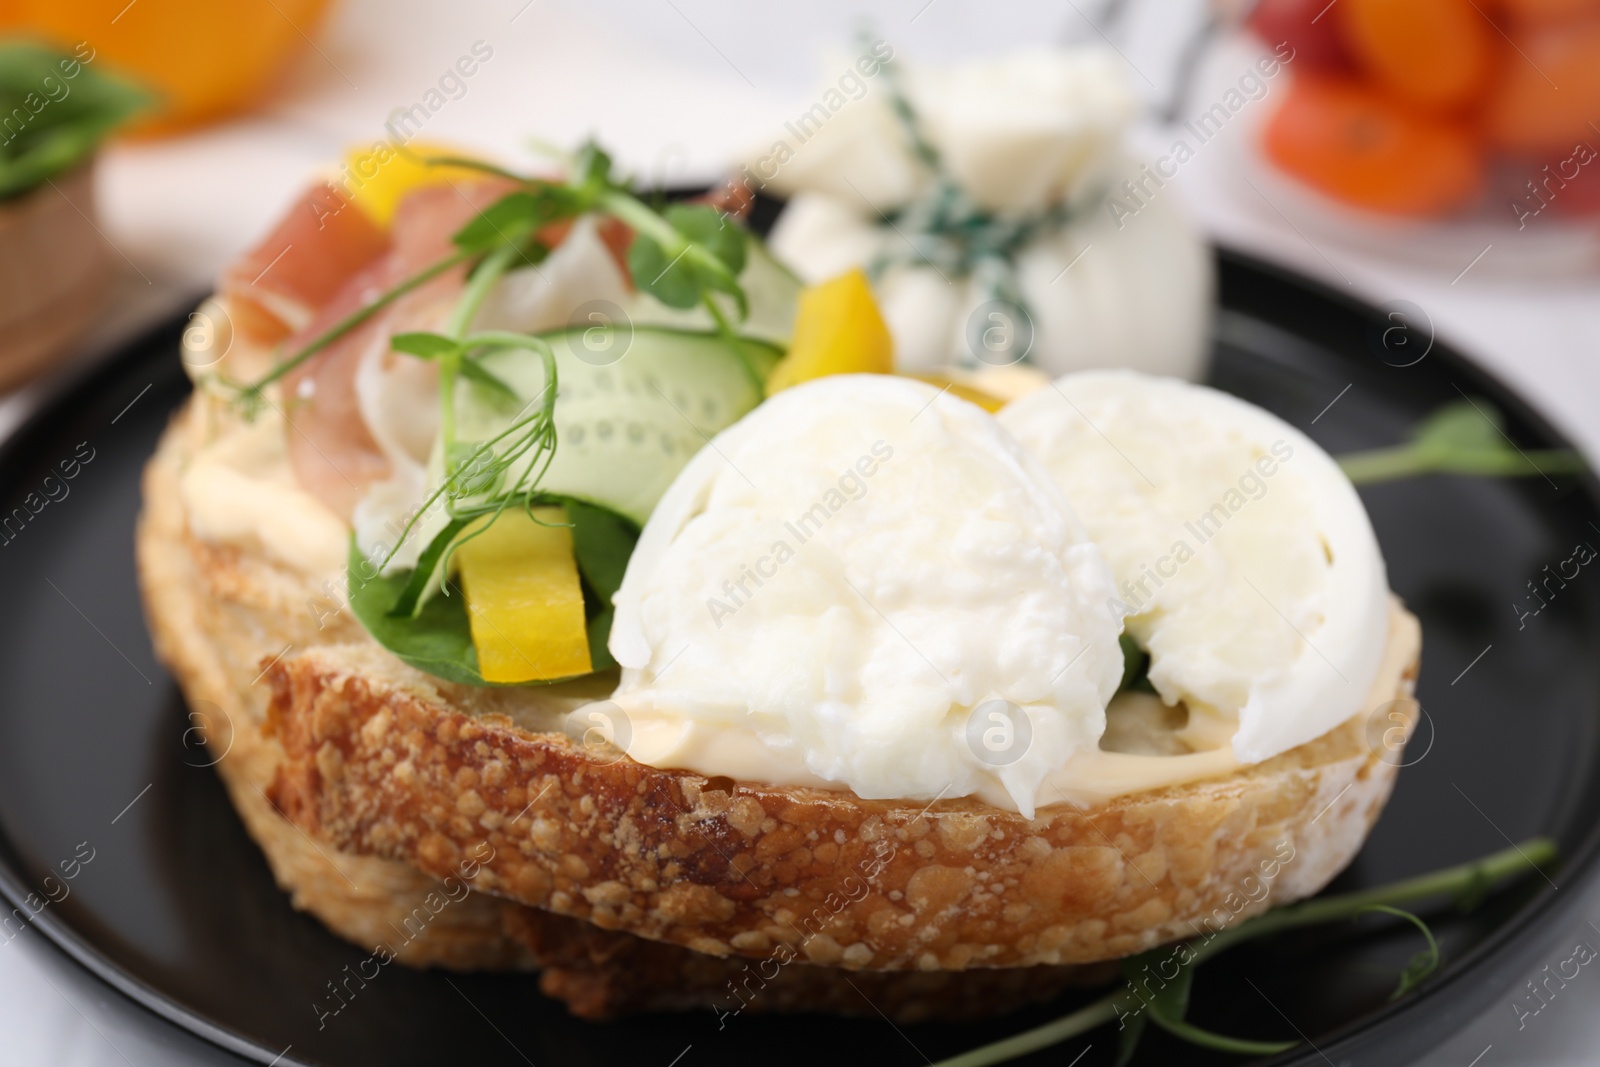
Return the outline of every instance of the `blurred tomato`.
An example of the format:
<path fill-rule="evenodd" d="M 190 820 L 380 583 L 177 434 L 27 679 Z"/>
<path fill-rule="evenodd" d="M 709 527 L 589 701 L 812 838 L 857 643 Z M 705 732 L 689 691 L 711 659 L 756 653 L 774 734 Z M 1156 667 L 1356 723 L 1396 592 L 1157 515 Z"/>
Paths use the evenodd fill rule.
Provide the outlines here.
<path fill-rule="evenodd" d="M 1506 159 L 1496 167 L 1492 180 L 1491 203 L 1498 211 L 1504 203 L 1521 229 L 1538 219 L 1542 222 L 1560 217 L 1590 215 L 1600 211 L 1600 148 L 1600 138 L 1594 138 L 1592 142 L 1557 158 L 1536 159 L 1523 157 Z"/>
<path fill-rule="evenodd" d="M 144 132 L 166 131 L 219 117 L 254 103 L 313 34 L 329 0 L 125 0 L 0 0 L 0 30 L 32 34 L 70 51 L 82 41 L 93 51 L 94 59 L 153 88 L 163 97 L 161 110 L 134 129 Z"/>
<path fill-rule="evenodd" d="M 1348 71 L 1351 67 L 1351 60 L 1339 32 L 1336 18 L 1329 13 L 1327 0 L 1260 0 L 1250 15 L 1248 25 L 1263 42 L 1273 47 L 1286 41 L 1294 50 L 1293 63 L 1297 69 L 1329 71 Z"/>
<path fill-rule="evenodd" d="M 1483 163 L 1478 143 L 1463 124 L 1413 111 L 1349 78 L 1301 74 L 1292 80 L 1285 100 L 1266 125 L 1264 147 L 1268 157 L 1283 169 L 1335 199 L 1369 210 L 1411 216 L 1438 216 L 1456 209 L 1474 198 L 1482 187 Z"/>
<path fill-rule="evenodd" d="M 1600 0 L 1498 0 L 1498 12 L 1514 23 L 1525 25 L 1566 20 L 1600 12 Z"/>
<path fill-rule="evenodd" d="M 1580 139 L 1600 145 L 1600 134 L 1591 123 L 1600 123 L 1600 17 L 1578 22 L 1527 29 L 1512 34 L 1520 52 L 1512 54 L 1492 93 L 1483 118 L 1486 134 L 1491 143 L 1506 150 L 1543 156 L 1553 153 L 1568 153 Z"/>
<path fill-rule="evenodd" d="M 1452 109 L 1467 105 L 1482 95 L 1498 62 L 1502 39 L 1485 14 L 1469 0 L 1341 0 L 1330 14 L 1338 16 L 1343 37 L 1358 64 L 1377 83 L 1408 103 L 1427 109 Z"/>

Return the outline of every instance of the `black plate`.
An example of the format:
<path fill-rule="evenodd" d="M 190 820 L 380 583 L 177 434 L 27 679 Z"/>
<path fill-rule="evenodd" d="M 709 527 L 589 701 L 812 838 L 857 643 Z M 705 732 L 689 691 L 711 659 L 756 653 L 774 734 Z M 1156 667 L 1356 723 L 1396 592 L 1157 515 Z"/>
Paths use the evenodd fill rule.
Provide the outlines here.
<path fill-rule="evenodd" d="M 45 907 L 34 924 L 92 972 L 155 1012 L 257 1062 L 336 1064 L 668 1064 L 687 1049 L 681 1064 L 816 1064 L 820 1058 L 892 1066 L 940 1059 L 1054 1017 L 1073 1000 L 979 1025 L 888 1026 L 880 1019 L 731 1017 L 723 1029 L 710 1012 L 596 1025 L 573 1021 L 525 976 L 453 976 L 389 968 L 318 1028 L 328 983 L 366 955 L 291 909 L 194 746 L 185 744 L 186 709 L 151 651 L 135 583 L 131 541 L 142 465 L 187 389 L 175 352 L 181 321 L 173 321 L 59 397 L 0 451 L 0 500 L 23 507 L 58 496 L 4 534 L 0 579 L 10 601 L 0 619 L 0 889 L 18 905 L 29 891 L 66 897 Z M 1414 932 L 1343 927 L 1279 938 L 1223 956 L 1200 971 L 1191 1018 L 1215 1030 L 1266 1039 L 1308 1035 L 1315 1043 L 1276 1061 L 1400 1063 L 1451 1034 L 1514 978 L 1566 918 L 1595 865 L 1600 807 L 1600 662 L 1600 578 L 1581 574 L 1522 629 L 1510 605 L 1580 540 L 1600 544 L 1600 488 L 1595 483 L 1424 478 L 1365 491 L 1395 588 L 1422 617 L 1427 644 L 1419 695 L 1433 725 L 1432 749 L 1402 773 L 1392 804 L 1339 888 L 1368 886 L 1478 856 L 1537 833 L 1557 837 L 1567 859 L 1550 882 L 1533 875 L 1466 918 L 1438 923 L 1447 963 L 1419 994 L 1387 1004 L 1395 974 L 1418 946 Z M 1511 435 L 1525 447 L 1561 447 L 1565 443 L 1515 396 L 1439 343 L 1417 364 L 1397 368 L 1427 341 L 1413 319 L 1412 348 L 1383 347 L 1384 313 L 1250 259 L 1222 253 L 1214 382 L 1278 413 L 1335 452 L 1396 442 L 1430 410 L 1467 392 L 1507 412 Z M 1109 1064 L 1115 1042 L 1103 1031 L 1034 1057 L 1036 1063 Z M 1213 1062 L 1157 1033 L 1147 1038 L 1139 1063 Z M 95 857 L 69 882 L 44 882 L 84 841 Z M 71 481 L 45 481 L 62 461 L 93 453 Z"/>

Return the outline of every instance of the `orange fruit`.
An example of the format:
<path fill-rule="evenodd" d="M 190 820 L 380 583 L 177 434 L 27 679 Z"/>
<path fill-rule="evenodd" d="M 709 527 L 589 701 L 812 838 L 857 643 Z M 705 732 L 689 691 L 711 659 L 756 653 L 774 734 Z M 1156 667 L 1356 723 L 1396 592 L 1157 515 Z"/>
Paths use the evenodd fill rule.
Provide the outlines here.
<path fill-rule="evenodd" d="M 1483 115 L 1484 131 L 1490 143 L 1505 150 L 1542 155 L 1558 153 L 1565 157 L 1580 140 L 1600 147 L 1600 133 L 1590 123 L 1600 124 L 1600 17 L 1578 22 L 1512 31 L 1520 53 L 1513 53 L 1492 90 Z"/>
<path fill-rule="evenodd" d="M 315 32 L 329 0 L 88 0 L 7 0 L 0 4 L 0 30 L 37 37 L 71 54 L 83 42 L 78 54 L 152 88 L 161 98 L 159 109 L 133 129 L 140 132 L 159 132 L 185 127 L 241 110 L 256 102 Z"/>
<path fill-rule="evenodd" d="M 1283 103 L 1268 121 L 1263 146 L 1268 157 L 1282 169 L 1329 196 L 1368 210 L 1410 216 L 1437 216 L 1451 212 L 1475 198 L 1483 182 L 1482 153 L 1476 139 L 1464 125 L 1408 109 L 1366 86 L 1347 78 L 1302 75 L 1292 79 Z"/>
<path fill-rule="evenodd" d="M 1503 41 L 1489 19 L 1468 0 L 1342 0 L 1331 14 L 1338 14 L 1343 37 L 1356 62 L 1375 82 L 1404 101 L 1421 108 L 1447 110 L 1467 105 L 1482 95 L 1497 64 Z"/>

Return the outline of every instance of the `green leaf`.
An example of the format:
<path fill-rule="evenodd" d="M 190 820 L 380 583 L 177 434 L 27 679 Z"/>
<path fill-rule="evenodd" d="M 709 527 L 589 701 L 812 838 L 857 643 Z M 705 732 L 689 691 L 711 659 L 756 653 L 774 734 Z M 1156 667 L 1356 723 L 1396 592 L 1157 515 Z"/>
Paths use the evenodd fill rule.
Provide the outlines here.
<path fill-rule="evenodd" d="M 1152 1022 L 1188 1043 L 1213 1050 L 1253 1056 L 1273 1055 L 1295 1047 L 1299 1041 L 1265 1041 L 1237 1038 L 1212 1032 L 1183 1021 L 1166 1017 L 1151 1009 Z"/>
<path fill-rule="evenodd" d="M 620 585 L 640 532 L 632 522 L 606 509 L 569 497 L 562 500 L 573 529 L 574 549 L 580 573 L 607 608 Z"/>
<path fill-rule="evenodd" d="M 1485 401 L 1474 402 L 1464 399 L 1441 406 L 1418 426 L 1413 438 L 1416 446 L 1432 453 L 1447 455 L 1462 451 L 1502 450 L 1508 447 L 1503 436 L 1503 418 L 1497 409 Z"/>
<path fill-rule="evenodd" d="M 597 189 L 610 184 L 613 163 L 610 156 L 599 147 L 598 143 L 591 139 L 581 145 L 572 162 L 572 184 L 585 187 Z"/>
<path fill-rule="evenodd" d="M 655 239 L 643 234 L 637 234 L 630 245 L 627 256 L 628 267 L 636 288 L 653 296 L 665 306 L 681 309 L 691 308 L 700 303 L 702 285 L 694 270 L 693 263 L 684 264 L 690 250 L 686 247 L 670 258 Z"/>
<path fill-rule="evenodd" d="M 1418 426 L 1409 443 L 1399 446 L 1369 450 L 1339 457 L 1339 464 L 1354 484 L 1370 484 L 1431 473 L 1448 473 L 1483 476 L 1520 476 L 1582 473 L 1588 466 L 1582 456 L 1570 450 L 1520 450 L 1505 435 L 1501 413 L 1488 401 L 1464 399 L 1441 406 Z"/>
<path fill-rule="evenodd" d="M 540 212 L 540 202 L 529 192 L 517 191 L 506 195 L 479 213 L 451 237 L 454 244 L 464 250 L 485 251 L 528 235 L 535 228 Z"/>
<path fill-rule="evenodd" d="M 579 570 L 585 582 L 587 606 L 591 614 L 588 624 L 588 637 L 592 665 L 598 671 L 617 666 L 607 647 L 614 614 L 612 599 L 620 585 L 640 532 L 634 523 L 604 508 L 568 497 L 561 500 L 573 528 L 574 550 Z"/>
<path fill-rule="evenodd" d="M 1192 1044 L 1217 1050 L 1254 1055 L 1270 1055 L 1293 1047 L 1298 1042 L 1269 1042 L 1237 1038 L 1208 1031 L 1185 1021 L 1197 959 L 1192 950 L 1171 946 L 1162 946 L 1125 960 L 1122 970 L 1132 990 L 1142 989 L 1150 994 L 1148 1001 L 1136 992 L 1134 997 L 1143 1002 L 1144 1009 L 1137 1018 L 1141 1020 L 1146 1016 L 1159 1027 Z M 1169 965 L 1176 969 L 1172 977 L 1166 977 Z M 1137 1043 L 1138 1035 L 1124 1040 Z M 1179 952 L 1188 952 L 1187 960 L 1180 956 Z M 1124 1029 L 1125 1036 L 1132 1027 Z"/>
<path fill-rule="evenodd" d="M 449 682 L 480 687 L 536 686 L 567 679 L 555 679 L 509 684 L 488 682 L 481 674 L 462 589 L 450 586 L 447 594 L 430 597 L 413 613 L 397 613 L 395 608 L 406 595 L 416 573 L 370 576 L 375 570 L 352 540 L 348 565 L 348 591 L 353 614 L 373 638 L 388 651 L 412 667 Z M 588 623 L 592 670 L 602 670 L 615 665 L 604 645 L 610 626 L 609 609 Z"/>
<path fill-rule="evenodd" d="M 668 207 L 662 216 L 683 243 L 670 251 L 655 236 L 642 230 L 637 233 L 628 251 L 628 266 L 636 287 L 670 307 L 685 309 L 701 304 L 715 291 L 731 296 L 741 318 L 747 313 L 746 296 L 736 277 L 745 265 L 747 236 L 739 225 L 708 206 L 676 204 Z"/>
<path fill-rule="evenodd" d="M 1130 635 L 1125 633 L 1119 636 L 1119 642 L 1124 658 L 1124 672 L 1117 691 L 1134 691 L 1154 693 L 1155 691 L 1148 678 L 1148 674 L 1151 658 L 1145 650 L 1141 649 Z"/>
<path fill-rule="evenodd" d="M 1132 1060 L 1145 1031 L 1146 1017 L 1142 1010 L 1137 1014 L 1126 1018 L 1118 1035 L 1118 1049 L 1113 1067 L 1126 1067 Z"/>
<path fill-rule="evenodd" d="M 377 642 L 406 663 L 429 674 L 455 683 L 480 686 L 487 684 L 481 676 L 463 598 L 457 590 L 456 595 L 431 597 L 416 613 L 395 614 L 394 607 L 403 596 L 408 582 L 408 575 L 368 576 L 374 568 L 361 554 L 352 537 L 348 569 L 349 600 L 354 615 Z"/>
<path fill-rule="evenodd" d="M 1426 923 L 1415 914 L 1389 905 L 1377 904 L 1361 909 L 1357 915 L 1373 912 L 1386 914 L 1401 918 L 1413 924 L 1424 936 L 1428 946 L 1414 955 L 1401 974 L 1396 988 L 1389 997 L 1390 1001 L 1398 999 L 1418 986 L 1437 969 L 1440 962 L 1440 951 L 1437 941 Z"/>
<path fill-rule="evenodd" d="M 9 42 L 0 44 L 0 116 L 6 119 L 0 151 L 0 199 L 21 195 L 66 172 L 85 160 L 111 131 L 151 103 L 154 97 L 131 83 L 106 74 L 70 56 L 28 42 Z"/>
<path fill-rule="evenodd" d="M 587 633 L 592 667 L 595 672 L 615 668 L 617 663 L 610 653 L 608 647 L 608 640 L 614 617 L 614 608 L 608 605 L 587 622 Z"/>
<path fill-rule="evenodd" d="M 512 405 L 520 403 L 521 399 L 518 393 L 508 383 L 473 359 L 466 359 L 459 365 L 459 371 L 464 378 L 483 388 L 496 397 Z"/>
<path fill-rule="evenodd" d="M 410 617 L 417 614 L 441 564 L 452 544 L 469 523 L 468 519 L 454 518 L 440 531 L 419 556 L 418 563 L 391 604 L 389 611 L 393 617 Z"/>
<path fill-rule="evenodd" d="M 425 359 L 437 359 L 443 356 L 459 352 L 462 346 L 459 341 L 441 334 L 423 331 L 394 334 L 390 340 L 391 349 Z"/>
<path fill-rule="evenodd" d="M 485 252 L 510 244 L 515 245 L 526 241 L 547 224 L 580 215 L 592 205 L 593 197 L 570 187 L 552 183 L 532 183 L 526 188 L 509 193 L 478 213 L 453 236 L 452 240 L 461 250 Z M 525 253 L 531 263 L 541 259 L 546 251 L 541 247 Z"/>
<path fill-rule="evenodd" d="M 743 270 L 746 260 L 747 235 L 741 226 L 713 207 L 702 204 L 674 204 L 667 207 L 662 215 L 677 231 L 690 241 L 705 248 L 736 278 Z"/>

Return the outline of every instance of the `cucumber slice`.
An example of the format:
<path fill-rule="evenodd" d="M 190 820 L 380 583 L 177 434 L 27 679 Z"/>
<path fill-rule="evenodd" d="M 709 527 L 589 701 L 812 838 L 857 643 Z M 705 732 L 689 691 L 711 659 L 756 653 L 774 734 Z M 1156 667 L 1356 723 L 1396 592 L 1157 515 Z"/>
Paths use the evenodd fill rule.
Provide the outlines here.
<path fill-rule="evenodd" d="M 594 327 L 543 334 L 556 354 L 558 390 L 555 412 L 558 448 L 539 482 L 539 492 L 591 502 L 642 525 L 673 478 L 710 437 L 744 415 L 763 399 L 758 382 L 782 354 L 773 346 L 745 339 L 743 359 L 717 334 L 660 327 Z M 457 441 L 468 445 L 496 437 L 524 415 L 545 387 L 544 362 L 528 350 L 503 350 L 482 358 L 481 367 L 514 391 L 520 402 L 511 402 L 502 392 L 468 380 L 458 389 L 456 409 Z M 516 462 L 486 495 L 509 491 L 535 457 Z M 443 475 L 443 458 L 436 448 L 432 472 L 435 485 Z"/>
<path fill-rule="evenodd" d="M 803 282 L 775 257 L 763 241 L 751 234 L 747 244 L 746 264 L 738 279 L 748 300 L 748 316 L 735 327 L 740 335 L 761 340 L 785 349 L 791 341 L 797 301 Z M 636 327 L 663 326 L 708 332 L 714 325 L 708 312 L 702 307 L 671 309 L 646 294 L 638 293 L 623 309 Z M 719 294 L 713 297 L 731 319 L 735 309 L 732 300 Z"/>

